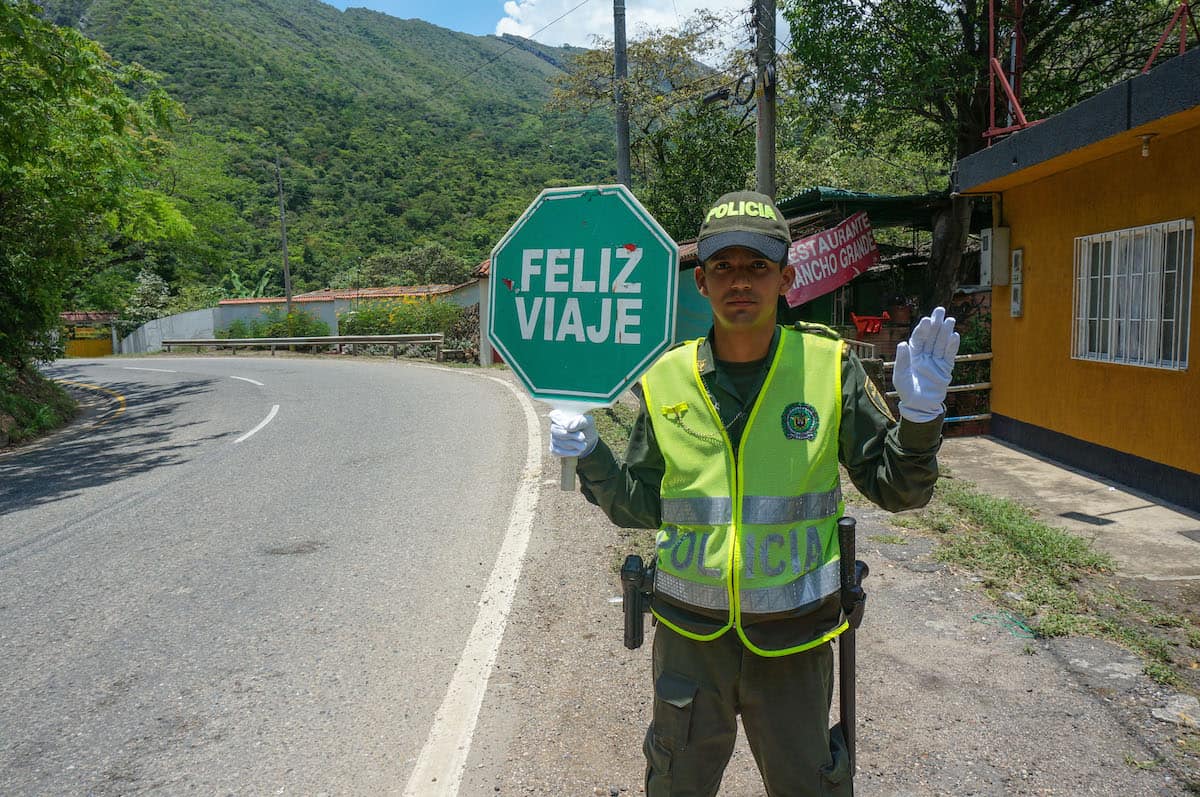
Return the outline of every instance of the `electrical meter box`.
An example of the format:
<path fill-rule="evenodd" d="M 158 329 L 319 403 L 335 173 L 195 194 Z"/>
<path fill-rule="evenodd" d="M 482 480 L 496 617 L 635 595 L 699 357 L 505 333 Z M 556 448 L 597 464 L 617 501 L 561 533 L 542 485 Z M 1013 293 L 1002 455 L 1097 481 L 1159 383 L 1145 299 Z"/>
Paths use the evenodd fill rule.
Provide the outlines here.
<path fill-rule="evenodd" d="M 980 271 L 980 282 L 985 285 L 1002 286 L 1010 285 L 1010 227 L 994 227 L 981 230 Z"/>

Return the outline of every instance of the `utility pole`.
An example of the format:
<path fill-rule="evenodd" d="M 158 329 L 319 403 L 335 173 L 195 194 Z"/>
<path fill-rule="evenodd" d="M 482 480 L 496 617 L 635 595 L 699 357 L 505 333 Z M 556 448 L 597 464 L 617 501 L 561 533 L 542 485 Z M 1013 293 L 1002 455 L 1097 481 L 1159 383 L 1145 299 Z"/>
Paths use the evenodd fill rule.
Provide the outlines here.
<path fill-rule="evenodd" d="M 630 165 L 629 118 L 627 106 L 624 99 L 623 82 L 627 75 L 625 17 L 625 0 L 614 0 L 613 6 L 614 20 L 614 90 L 616 111 L 617 159 L 617 178 L 619 183 L 631 188 Z"/>
<path fill-rule="evenodd" d="M 286 314 L 290 316 L 292 309 L 292 291 L 288 253 L 285 212 L 285 205 L 281 175 L 278 149 L 275 151 L 275 172 L 279 204 L 281 232 L 283 269 L 286 305 Z"/>
<path fill-rule="evenodd" d="M 775 66 L 776 0 L 755 0 L 752 19 L 754 26 L 755 40 L 757 120 L 756 155 L 756 191 L 774 198 L 775 190 L 776 70 Z"/>

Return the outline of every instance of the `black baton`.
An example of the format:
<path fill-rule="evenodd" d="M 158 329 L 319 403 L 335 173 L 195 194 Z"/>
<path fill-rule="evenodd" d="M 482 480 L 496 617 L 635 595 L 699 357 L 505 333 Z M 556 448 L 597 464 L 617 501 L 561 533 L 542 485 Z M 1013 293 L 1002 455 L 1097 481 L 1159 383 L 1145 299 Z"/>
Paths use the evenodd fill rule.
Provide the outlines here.
<path fill-rule="evenodd" d="M 631 650 L 639 648 L 643 642 L 644 629 L 642 588 L 644 583 L 644 572 L 643 561 L 640 556 L 631 554 L 626 557 L 620 572 L 621 579 L 624 621 L 624 646 Z"/>
<path fill-rule="evenodd" d="M 839 667 L 840 722 L 849 758 L 851 778 L 855 771 L 856 760 L 855 751 L 855 703 L 856 657 L 855 630 L 861 622 L 866 597 L 860 583 L 868 575 L 868 566 L 863 562 L 857 561 L 855 540 L 856 522 L 853 517 L 842 517 L 837 521 L 840 561 L 841 603 L 849 628 L 838 637 Z"/>

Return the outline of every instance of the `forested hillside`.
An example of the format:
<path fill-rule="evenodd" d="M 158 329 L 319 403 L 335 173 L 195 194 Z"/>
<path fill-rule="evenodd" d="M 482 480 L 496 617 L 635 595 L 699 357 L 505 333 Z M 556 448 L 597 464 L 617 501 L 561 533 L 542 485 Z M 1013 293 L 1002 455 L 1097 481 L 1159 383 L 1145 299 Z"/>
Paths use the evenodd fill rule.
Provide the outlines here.
<path fill-rule="evenodd" d="M 290 259 L 296 289 L 322 287 L 356 272 L 364 258 L 439 242 L 467 262 L 477 262 L 543 186 L 612 181 L 614 149 L 607 119 L 546 111 L 549 83 L 572 51 L 457 33 L 417 20 L 400 20 L 363 9 L 341 11 L 313 0 L 64 0 L 41 3 L 51 21 L 76 28 L 102 45 L 117 61 L 139 63 L 162 74 L 162 85 L 188 115 L 175 126 L 166 176 L 158 188 L 171 197 L 196 229 L 191 239 L 141 243 L 116 237 L 96 253 L 74 301 L 97 307 L 113 303 L 146 264 L 173 286 L 232 284 L 255 285 L 269 268 L 268 291 L 282 289 L 275 159 L 278 153 L 286 200 Z"/>

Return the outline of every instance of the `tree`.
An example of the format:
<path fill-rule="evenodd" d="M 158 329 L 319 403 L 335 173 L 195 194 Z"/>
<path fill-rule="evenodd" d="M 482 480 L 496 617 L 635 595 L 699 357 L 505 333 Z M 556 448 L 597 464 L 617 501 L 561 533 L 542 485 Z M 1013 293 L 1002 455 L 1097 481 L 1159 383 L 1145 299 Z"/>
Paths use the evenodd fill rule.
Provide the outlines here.
<path fill-rule="evenodd" d="M 63 296 L 84 259 L 86 245 L 100 235 L 121 235 L 134 239 L 185 232 L 189 224 L 151 184 L 154 170 L 168 149 L 160 136 L 180 109 L 159 87 L 155 76 L 136 65 L 123 66 L 114 62 L 100 47 L 73 30 L 59 28 L 41 19 L 39 7 L 25 0 L 1 0 L 0 5 L 0 308 L 0 361 L 21 370 L 34 360 L 51 358 Z"/>
<path fill-rule="evenodd" d="M 138 274 L 132 294 L 121 313 L 119 321 L 122 333 L 128 334 L 144 324 L 167 314 L 166 310 L 169 300 L 169 290 L 165 281 L 153 271 L 145 269 Z"/>
<path fill-rule="evenodd" d="M 357 269 L 342 272 L 335 276 L 332 287 L 338 288 L 408 286 L 431 284 L 459 284 L 469 279 L 472 268 L 461 258 L 452 253 L 440 243 L 427 243 L 400 251 L 385 251 L 377 252 L 366 258 Z"/>
<path fill-rule="evenodd" d="M 784 0 L 783 9 L 791 29 L 791 53 L 801 64 L 799 90 L 812 97 L 814 109 L 856 121 L 849 134 L 868 146 L 887 136 L 897 145 L 924 152 L 942 161 L 947 179 L 955 162 L 985 147 L 982 135 L 989 123 L 988 61 L 989 53 L 988 0 Z M 1175 4 L 1174 0 L 1025 0 L 1023 24 L 1025 47 L 1022 108 L 1032 120 L 1060 111 L 1140 69 Z M 950 301 L 968 229 L 970 205 L 967 197 L 953 197 L 934 215 L 931 260 L 932 274 L 923 303 L 927 306 Z M 1014 25 L 1010 17 L 999 14 L 996 51 L 1003 59 Z M 1007 12 L 1009 4 L 996 0 L 998 11 Z"/>
<path fill-rule="evenodd" d="M 729 21 L 711 12 L 699 12 L 676 30 L 654 29 L 628 41 L 628 76 L 622 83 L 624 98 L 629 109 L 631 137 L 631 163 L 635 184 L 651 211 L 674 237 L 694 237 L 698 224 L 699 206 L 724 192 L 743 188 L 753 170 L 753 106 L 748 103 L 732 106 L 723 103 L 706 105 L 705 98 L 725 89 L 727 96 L 749 70 L 749 52 L 728 49 L 721 33 Z M 595 48 L 575 56 L 565 75 L 558 77 L 549 105 L 556 111 L 613 112 L 615 90 L 613 43 L 598 38 Z M 748 84 L 742 84 L 743 93 L 748 93 Z"/>
<path fill-rule="evenodd" d="M 746 122 L 721 104 L 697 104 L 681 110 L 668 124 L 653 133 L 655 149 L 661 152 L 661 161 L 643 194 L 646 207 L 660 224 L 677 240 L 686 240 L 696 236 L 700 223 L 701 207 L 726 192 L 746 187 L 754 170 L 755 140 Z"/>

